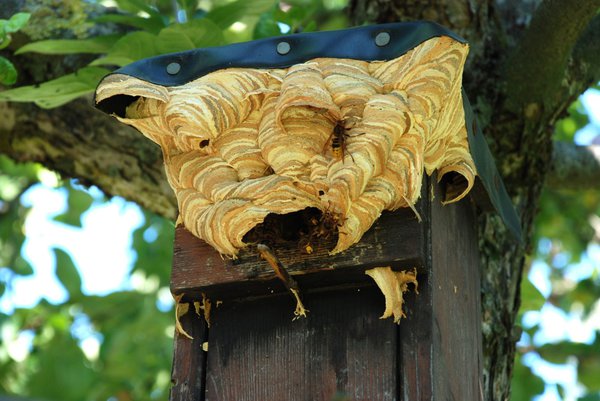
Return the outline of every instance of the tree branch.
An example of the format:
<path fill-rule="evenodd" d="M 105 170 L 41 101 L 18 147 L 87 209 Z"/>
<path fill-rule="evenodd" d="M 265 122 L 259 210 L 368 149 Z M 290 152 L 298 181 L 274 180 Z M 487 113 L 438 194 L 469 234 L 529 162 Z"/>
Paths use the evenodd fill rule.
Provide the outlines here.
<path fill-rule="evenodd" d="M 558 93 L 564 78 L 572 52 L 589 23 L 600 7 L 600 0 L 545 0 L 537 9 L 529 27 L 526 31 L 514 53 L 507 59 L 506 80 L 506 86 L 507 106 L 515 112 L 526 111 L 526 116 L 537 120 L 539 113 L 553 112 L 555 108 Z"/>
<path fill-rule="evenodd" d="M 573 51 L 572 58 L 568 72 L 570 82 L 578 82 L 580 87 L 576 89 L 576 96 L 591 85 L 600 80 L 600 14 L 597 14 L 592 20 L 582 34 Z"/>
<path fill-rule="evenodd" d="M 548 172 L 546 184 L 553 189 L 568 189 L 573 190 L 595 188 L 600 189 L 600 146 L 577 146 L 573 144 L 565 142 L 555 142 L 552 157 L 552 163 L 550 171 Z"/>
<path fill-rule="evenodd" d="M 41 109 L 31 104 L 0 103 L 0 152 L 18 161 L 33 161 L 38 162 L 68 177 L 76 177 L 85 185 L 96 185 L 109 195 L 119 195 L 131 200 L 156 213 L 172 218 L 176 215 L 176 202 L 164 175 L 161 152 L 158 147 L 134 130 L 93 108 L 89 99 L 81 99 L 59 108 L 50 110 Z"/>

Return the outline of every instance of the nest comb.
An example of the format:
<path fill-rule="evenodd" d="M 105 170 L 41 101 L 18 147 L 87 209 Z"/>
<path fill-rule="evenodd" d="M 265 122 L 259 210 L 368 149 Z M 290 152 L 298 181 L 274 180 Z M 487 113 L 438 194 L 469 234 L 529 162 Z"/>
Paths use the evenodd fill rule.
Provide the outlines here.
<path fill-rule="evenodd" d="M 161 147 L 168 180 L 177 197 L 181 220 L 187 229 L 225 255 L 234 257 L 257 236 L 270 234 L 264 228 L 270 217 L 301 213 L 306 237 L 336 235 L 337 242 L 331 253 L 341 252 L 360 240 L 383 211 L 413 206 L 420 196 L 423 175 L 437 171 L 438 178 L 448 183 L 444 202 L 457 202 L 471 190 L 478 175 L 492 202 L 517 237 L 520 227 L 482 135 L 476 135 L 477 128 L 462 88 L 462 74 L 469 47 L 464 40 L 436 24 L 421 22 L 390 24 L 319 33 L 300 34 L 161 56 L 133 63 L 104 78 L 95 92 L 98 107 L 132 126 Z"/>

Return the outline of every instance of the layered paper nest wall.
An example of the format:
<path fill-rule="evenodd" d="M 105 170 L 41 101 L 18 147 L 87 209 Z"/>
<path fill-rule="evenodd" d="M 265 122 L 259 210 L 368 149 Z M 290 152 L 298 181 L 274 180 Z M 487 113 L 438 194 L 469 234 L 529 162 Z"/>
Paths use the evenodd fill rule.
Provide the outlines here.
<path fill-rule="evenodd" d="M 98 88 L 96 98 L 98 102 L 116 95 L 140 96 L 119 120 L 136 128 L 162 148 L 167 176 L 178 200 L 181 220 L 187 229 L 225 255 L 236 256 L 245 245 L 244 236 L 271 214 L 287 214 L 309 208 L 317 208 L 336 223 L 339 236 L 332 253 L 343 251 L 358 241 L 384 211 L 413 205 L 420 196 L 423 173 L 438 171 L 438 178 L 452 172 L 465 178 L 461 190 L 447 197 L 446 202 L 458 201 L 471 189 L 476 172 L 469 150 L 461 95 L 462 73 L 469 47 L 446 37 L 431 38 L 394 60 L 369 62 L 347 59 L 318 58 L 284 69 L 262 69 L 232 68 L 215 71 L 184 85 L 171 87 L 160 86 L 125 75 L 109 75 Z"/>

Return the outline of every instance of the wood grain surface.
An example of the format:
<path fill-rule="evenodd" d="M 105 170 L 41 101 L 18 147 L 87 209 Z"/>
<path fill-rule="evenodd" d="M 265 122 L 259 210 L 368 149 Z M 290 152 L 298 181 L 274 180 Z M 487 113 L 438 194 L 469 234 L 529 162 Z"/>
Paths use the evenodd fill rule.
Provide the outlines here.
<path fill-rule="evenodd" d="M 431 329 L 435 356 L 433 366 L 433 388 L 436 400 L 482 400 L 482 336 L 480 298 L 480 275 L 478 245 L 473 206 L 468 200 L 446 207 L 436 202 L 431 202 L 431 240 L 431 298 L 433 323 Z"/>
<path fill-rule="evenodd" d="M 364 275 L 365 268 L 380 266 L 401 266 L 416 267 L 420 271 L 424 266 L 423 258 L 425 245 L 424 236 L 427 223 L 418 221 L 411 209 L 401 209 L 392 213 L 385 213 L 364 236 L 363 240 L 348 250 L 336 255 L 331 256 L 327 253 L 335 244 L 333 240 L 316 243 L 314 252 L 309 255 L 301 251 L 296 244 L 281 242 L 272 247 L 289 272 L 299 283 L 301 287 L 310 288 L 343 285 L 363 284 L 371 280 Z M 176 230 L 176 234 L 171 281 L 171 291 L 176 295 L 185 294 L 188 299 L 201 299 L 200 292 L 219 299 L 272 294 L 283 291 L 283 287 L 276 278 L 273 271 L 264 260 L 260 259 L 255 247 L 250 247 L 241 253 L 239 259 L 235 260 L 224 258 L 209 245 L 195 237 L 181 225 Z M 423 214 L 423 201 L 417 204 L 418 213 Z"/>
<path fill-rule="evenodd" d="M 309 311 L 308 318 L 292 321 L 294 302 L 291 297 L 282 295 L 256 301 L 224 303 L 213 315 L 207 372 L 207 388 L 206 399 L 213 401 L 222 400 L 253 401 L 257 400 L 330 401 L 337 395 L 340 399 L 359 400 L 396 400 L 397 325 L 378 319 L 383 309 L 383 297 L 374 286 L 357 289 L 324 292 L 306 295 L 304 301 Z"/>
<path fill-rule="evenodd" d="M 293 319 L 295 301 L 265 264 L 253 255 L 245 254 L 238 261 L 223 260 L 212 249 L 182 229 L 177 231 L 172 288 L 193 301 L 204 293 L 214 294 L 210 328 L 192 311 L 182 317 L 182 323 L 195 340 L 178 335 L 176 340 L 171 401 L 233 401 L 256 400 L 283 401 L 419 401 L 424 400 L 447 401 L 481 400 L 481 343 L 479 271 L 473 205 L 468 199 L 446 207 L 440 204 L 441 195 L 438 188 L 426 183 L 426 194 L 418 207 L 424 222 L 418 223 L 410 210 L 384 215 L 355 248 L 334 257 L 326 256 L 326 243 L 306 260 L 299 257 L 296 250 L 279 251 L 280 257 L 299 284 L 304 304 L 309 311 L 307 318 Z M 418 268 L 419 293 L 407 292 L 405 299 L 406 317 L 396 326 L 391 319 L 379 320 L 384 308 L 384 296 L 364 273 L 368 267 L 390 265 L 395 269 Z M 208 337 L 208 352 L 203 351 L 201 345 Z"/>
<path fill-rule="evenodd" d="M 195 400 L 199 400 L 203 397 L 205 388 L 206 366 L 206 358 L 207 354 L 202 348 L 202 344 L 208 340 L 208 330 L 204 319 L 197 315 L 191 304 L 188 312 L 179 318 L 183 329 L 194 339 L 190 339 L 181 333 L 175 332 L 174 349 L 174 354 L 171 379 L 172 385 L 170 393 L 170 400 L 190 401 Z"/>

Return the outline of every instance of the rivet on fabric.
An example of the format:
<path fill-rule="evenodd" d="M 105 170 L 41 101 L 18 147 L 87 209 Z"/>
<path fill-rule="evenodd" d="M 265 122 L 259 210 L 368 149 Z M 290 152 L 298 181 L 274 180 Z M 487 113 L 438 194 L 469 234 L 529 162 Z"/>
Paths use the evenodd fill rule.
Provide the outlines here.
<path fill-rule="evenodd" d="M 381 47 L 385 46 L 390 43 L 391 38 L 389 33 L 387 32 L 380 32 L 375 38 L 375 42 L 377 46 Z"/>
<path fill-rule="evenodd" d="M 171 75 L 175 75 L 179 73 L 181 69 L 181 65 L 179 63 L 173 62 L 169 64 L 168 64 L 166 68 L 167 73 Z"/>
<path fill-rule="evenodd" d="M 284 41 L 277 43 L 277 53 L 281 55 L 285 55 L 289 53 L 291 49 L 291 47 L 289 43 Z"/>

